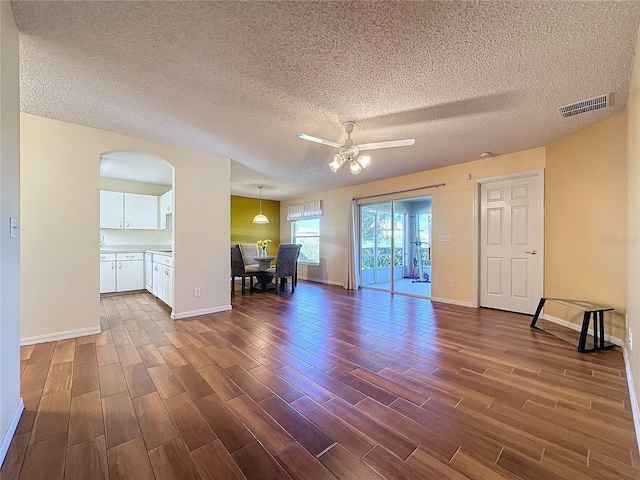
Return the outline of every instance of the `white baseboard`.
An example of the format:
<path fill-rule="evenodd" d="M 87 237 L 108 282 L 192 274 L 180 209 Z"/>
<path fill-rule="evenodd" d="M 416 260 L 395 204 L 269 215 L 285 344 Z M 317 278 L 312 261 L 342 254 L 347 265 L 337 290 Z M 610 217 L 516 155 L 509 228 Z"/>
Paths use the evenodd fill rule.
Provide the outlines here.
<path fill-rule="evenodd" d="M 451 299 L 436 297 L 431 297 L 430 300 L 434 302 L 436 302 L 454 305 L 459 306 L 467 307 L 471 308 L 475 308 L 474 303 L 469 301 L 463 301 Z"/>
<path fill-rule="evenodd" d="M 23 346 L 41 343 L 63 340 L 101 333 L 101 328 L 99 327 L 92 327 L 72 330 L 64 332 L 21 338 L 20 345 Z"/>
<path fill-rule="evenodd" d="M 308 278 L 300 276 L 299 275 L 298 279 L 312 282 L 325 284 L 339 286 L 344 287 L 344 282 L 332 281 L 316 278 Z"/>
<path fill-rule="evenodd" d="M 640 405 L 639 405 L 633 378 L 629 356 L 626 344 L 622 347 L 627 381 L 629 390 L 630 400 L 636 436 L 639 450 L 640 448 Z"/>
<path fill-rule="evenodd" d="M 171 314 L 171 318 L 175 320 L 204 315 L 214 313 L 231 310 L 232 306 L 230 304 L 222 306 L 206 309 L 184 312 L 176 314 L 174 313 Z"/>
<path fill-rule="evenodd" d="M 581 330 L 581 325 L 571 322 L 546 314 L 541 314 L 540 318 L 551 322 L 568 328 L 580 332 Z M 624 341 L 620 338 L 605 334 L 605 339 L 606 341 L 622 347 L 624 345 Z M 593 336 L 593 329 L 589 329 L 588 334 Z"/>
<path fill-rule="evenodd" d="M 19 400 L 17 404 L 13 414 L 7 430 L 4 435 L 2 442 L 0 445 L 0 467 L 2 466 L 11 442 L 18 425 L 21 416 L 24 409 L 23 399 L 19 397 Z"/>

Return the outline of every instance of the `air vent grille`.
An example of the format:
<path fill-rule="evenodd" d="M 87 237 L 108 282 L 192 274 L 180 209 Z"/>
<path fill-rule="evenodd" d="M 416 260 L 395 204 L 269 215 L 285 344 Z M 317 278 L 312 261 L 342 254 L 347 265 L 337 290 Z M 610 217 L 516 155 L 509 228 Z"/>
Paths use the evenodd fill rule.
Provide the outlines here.
<path fill-rule="evenodd" d="M 610 105 L 609 94 L 600 96 L 558 108 L 560 115 L 565 118 L 584 113 L 591 111 L 609 107 Z"/>

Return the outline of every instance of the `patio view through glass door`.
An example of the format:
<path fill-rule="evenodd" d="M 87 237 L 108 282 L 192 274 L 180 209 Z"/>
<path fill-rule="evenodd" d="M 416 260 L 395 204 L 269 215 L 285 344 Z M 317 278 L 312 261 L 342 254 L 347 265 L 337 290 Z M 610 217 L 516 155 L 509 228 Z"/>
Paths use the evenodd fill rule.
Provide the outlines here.
<path fill-rule="evenodd" d="M 421 197 L 360 206 L 361 237 L 360 242 L 360 259 L 362 287 L 372 288 L 411 295 L 431 297 L 431 197 Z"/>

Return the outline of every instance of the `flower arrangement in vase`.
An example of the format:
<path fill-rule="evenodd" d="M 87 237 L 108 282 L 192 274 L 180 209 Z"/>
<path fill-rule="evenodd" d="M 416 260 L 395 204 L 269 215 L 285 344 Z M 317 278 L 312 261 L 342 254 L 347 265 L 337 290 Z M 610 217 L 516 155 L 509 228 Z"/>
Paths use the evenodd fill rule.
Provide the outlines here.
<path fill-rule="evenodd" d="M 266 257 L 267 255 L 267 245 L 273 241 L 269 239 L 264 239 L 266 240 L 259 240 L 256 244 L 258 248 L 259 252 L 260 257 Z"/>

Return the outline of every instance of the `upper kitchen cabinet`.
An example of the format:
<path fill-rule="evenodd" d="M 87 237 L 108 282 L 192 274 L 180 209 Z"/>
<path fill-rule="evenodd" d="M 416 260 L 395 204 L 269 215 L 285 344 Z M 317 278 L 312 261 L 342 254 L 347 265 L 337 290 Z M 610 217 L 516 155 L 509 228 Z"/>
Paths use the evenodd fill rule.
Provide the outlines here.
<path fill-rule="evenodd" d="M 116 229 L 124 227 L 123 221 L 124 205 L 124 194 L 119 192 L 106 191 L 100 190 L 100 228 L 114 228 Z"/>
<path fill-rule="evenodd" d="M 158 202 L 157 196 L 125 193 L 124 196 L 124 224 L 126 229 L 147 229 L 158 230 L 158 218 L 157 216 Z"/>
<path fill-rule="evenodd" d="M 100 191 L 100 228 L 131 229 L 145 229 L 158 230 L 158 196 L 115 192 L 107 191 Z"/>
<path fill-rule="evenodd" d="M 172 190 L 170 190 L 161 196 L 161 214 L 172 214 L 173 210 L 173 197 Z"/>
<path fill-rule="evenodd" d="M 173 228 L 172 227 L 173 197 L 172 189 L 163 194 L 160 198 L 160 229 L 164 230 Z"/>

